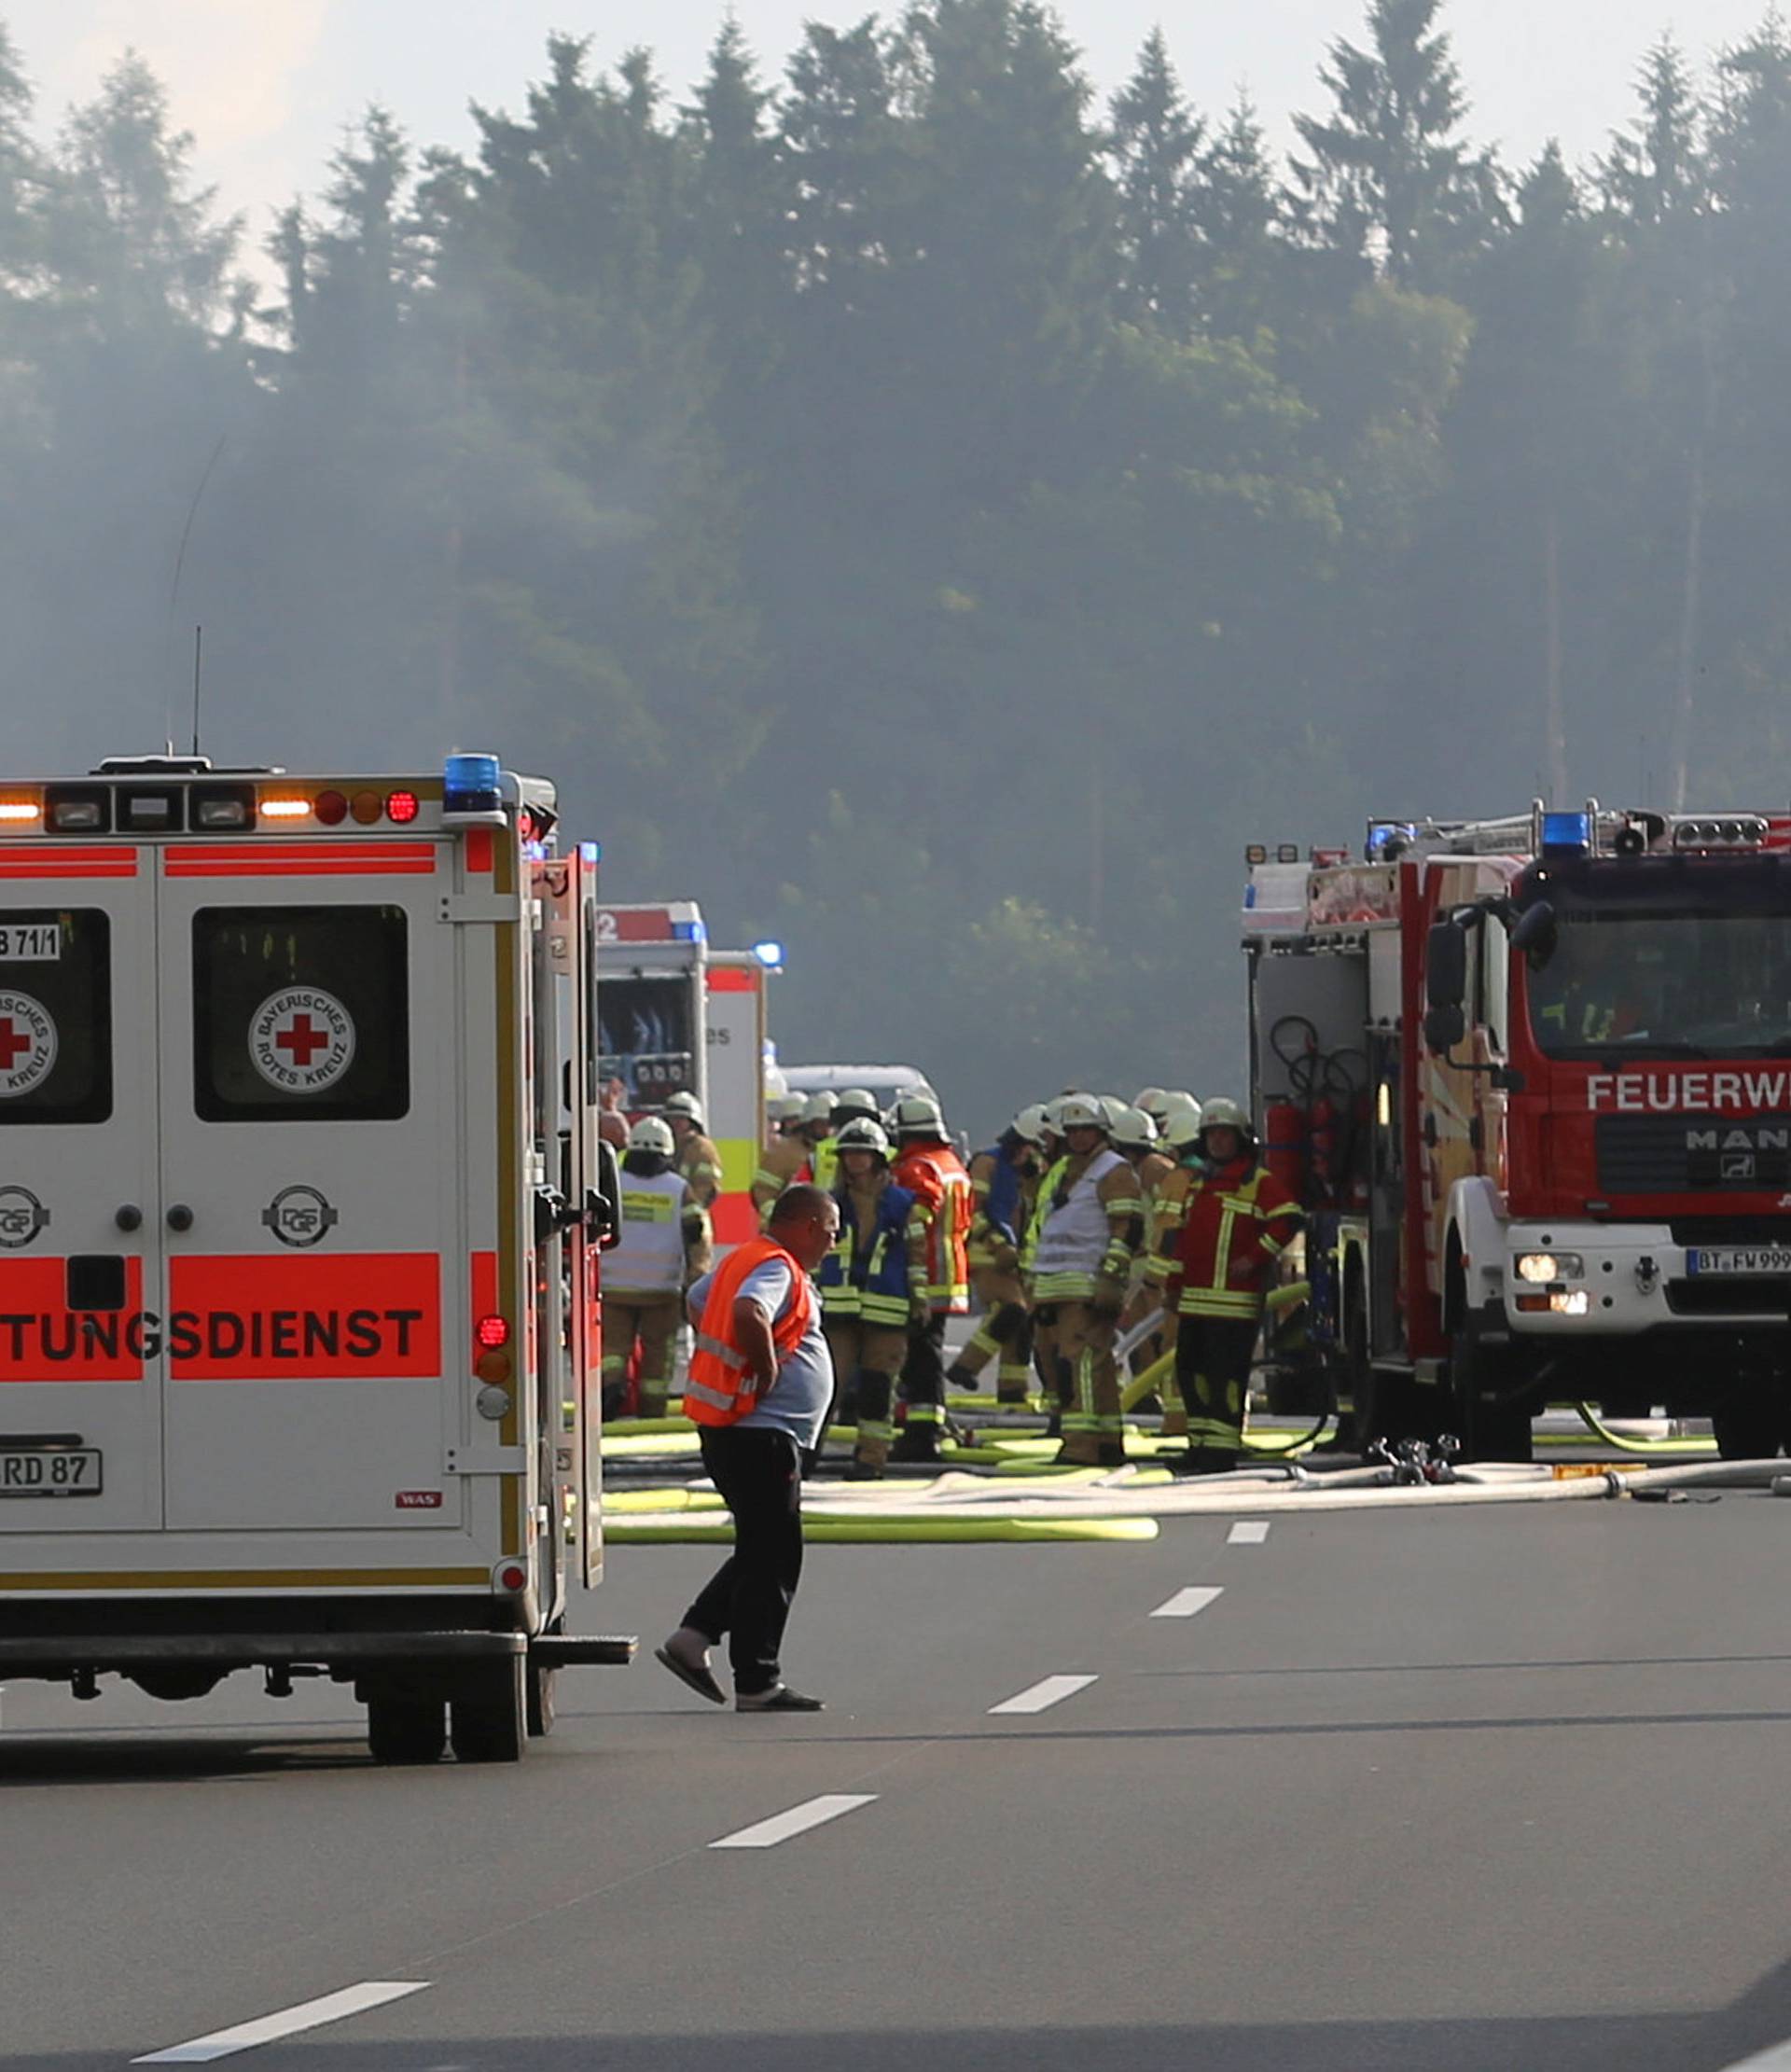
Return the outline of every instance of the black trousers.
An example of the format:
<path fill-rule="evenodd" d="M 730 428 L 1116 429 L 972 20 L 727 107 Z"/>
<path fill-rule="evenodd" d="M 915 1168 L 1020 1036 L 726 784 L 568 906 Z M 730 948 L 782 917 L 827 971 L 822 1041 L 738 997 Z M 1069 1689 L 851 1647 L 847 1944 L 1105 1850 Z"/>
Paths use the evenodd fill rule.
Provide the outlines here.
<path fill-rule="evenodd" d="M 1236 1453 L 1242 1447 L 1247 1389 L 1260 1324 L 1256 1318 L 1204 1317 L 1183 1314 L 1178 1317 L 1174 1371 L 1187 1415 L 1190 1446 Z"/>
<path fill-rule="evenodd" d="M 937 1422 L 945 1399 L 945 1370 L 944 1346 L 947 1319 L 943 1314 L 929 1316 L 924 1324 L 909 1326 L 908 1352 L 901 1373 L 902 1395 L 909 1409 L 911 1422 L 914 1409 L 919 1405 Z"/>
<path fill-rule="evenodd" d="M 734 1518 L 734 1551 L 688 1608 L 682 1622 L 718 1645 L 726 1637 L 737 1692 L 752 1694 L 773 1689 L 782 1679 L 779 1657 L 788 1614 L 799 1581 L 803 1553 L 800 1506 L 802 1466 L 796 1439 L 773 1428 L 701 1427 L 701 1445 L 703 1465 Z"/>

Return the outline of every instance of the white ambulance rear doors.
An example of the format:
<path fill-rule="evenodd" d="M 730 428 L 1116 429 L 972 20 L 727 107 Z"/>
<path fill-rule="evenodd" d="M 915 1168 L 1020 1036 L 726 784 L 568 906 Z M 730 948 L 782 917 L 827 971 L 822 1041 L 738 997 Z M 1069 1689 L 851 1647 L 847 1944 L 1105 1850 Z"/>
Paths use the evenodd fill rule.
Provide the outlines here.
<path fill-rule="evenodd" d="M 455 845 L 451 840 L 353 833 L 187 842 L 161 851 L 159 901 L 162 1126 L 158 1233 L 165 1254 L 165 1522 L 170 1529 L 389 1527 L 412 1530 L 459 1523 L 460 1482 L 444 1471 L 450 1411 L 467 1356 L 459 1287 L 458 1033 L 453 929 L 441 919 Z"/>
<path fill-rule="evenodd" d="M 162 1519 L 160 1372 L 150 1319 L 159 1268 L 155 850 L 125 841 L 54 844 L 0 839 L 0 1533 L 154 1529 Z"/>

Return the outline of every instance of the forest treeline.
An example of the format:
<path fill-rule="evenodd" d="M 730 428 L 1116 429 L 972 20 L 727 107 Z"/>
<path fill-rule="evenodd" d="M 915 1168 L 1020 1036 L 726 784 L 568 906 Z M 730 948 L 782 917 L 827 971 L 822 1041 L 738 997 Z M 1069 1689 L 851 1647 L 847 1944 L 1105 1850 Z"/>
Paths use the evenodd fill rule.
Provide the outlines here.
<path fill-rule="evenodd" d="M 32 102 L 26 54 L 0 36 L 0 743 L 17 771 L 187 734 L 194 624 L 205 625 L 205 744 L 216 757 L 395 766 L 485 744 L 559 777 L 581 830 L 601 833 L 614 896 L 698 896 L 721 938 L 779 935 L 790 949 L 775 1008 L 786 1054 L 912 1058 L 977 1126 L 1060 1083 L 1215 1082 L 1239 1066 L 1238 897 L 1246 840 L 1349 840 L 1365 814 L 1520 811 L 1534 795 L 1784 804 L 1791 637 L 1791 44 L 1776 17 L 1705 69 L 1665 42 L 1639 58 L 1634 117 L 1591 163 L 1505 164 L 1478 144 L 1437 0 L 1380 0 L 1323 55 L 1291 151 L 1274 153 L 1251 105 L 1199 106 L 1155 35 L 1121 91 L 1098 102 L 1059 17 L 1028 0 L 921 0 L 898 19 L 810 28 L 779 77 L 725 24 L 701 83 L 680 100 L 641 50 L 604 73 L 579 39 L 553 39 L 534 85 L 472 79 L 477 148 L 450 154 L 370 108 L 268 239 L 200 188 L 159 80 L 130 54 L 58 130 Z"/>

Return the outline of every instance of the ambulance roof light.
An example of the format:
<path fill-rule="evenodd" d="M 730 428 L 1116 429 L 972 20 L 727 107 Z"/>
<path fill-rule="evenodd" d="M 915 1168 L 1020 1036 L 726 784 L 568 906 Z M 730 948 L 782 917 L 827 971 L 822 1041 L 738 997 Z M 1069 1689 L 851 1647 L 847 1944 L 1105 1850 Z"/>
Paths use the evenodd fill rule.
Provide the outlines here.
<path fill-rule="evenodd" d="M 1593 846 L 1592 816 L 1584 812 L 1545 812 L 1542 817 L 1542 854 L 1546 856 L 1589 855 Z"/>
<path fill-rule="evenodd" d="M 703 942 L 706 939 L 705 924 L 699 918 L 693 919 L 674 920 L 672 925 L 672 939 L 678 941 Z"/>
<path fill-rule="evenodd" d="M 483 753 L 450 754 L 444 763 L 443 813 L 450 814 L 489 814 L 502 810 L 501 766 L 497 757 Z"/>
<path fill-rule="evenodd" d="M 593 841 L 583 841 L 578 844 L 580 860 L 587 865 L 595 865 L 601 862 L 603 851 L 601 842 Z"/>
<path fill-rule="evenodd" d="M 37 822 L 41 817 L 42 809 L 39 801 L 33 800 L 0 800 L 0 824 L 28 824 Z"/>
<path fill-rule="evenodd" d="M 767 970 L 781 970 L 784 961 L 784 952 L 782 943 L 772 939 L 754 943 L 751 953 Z"/>

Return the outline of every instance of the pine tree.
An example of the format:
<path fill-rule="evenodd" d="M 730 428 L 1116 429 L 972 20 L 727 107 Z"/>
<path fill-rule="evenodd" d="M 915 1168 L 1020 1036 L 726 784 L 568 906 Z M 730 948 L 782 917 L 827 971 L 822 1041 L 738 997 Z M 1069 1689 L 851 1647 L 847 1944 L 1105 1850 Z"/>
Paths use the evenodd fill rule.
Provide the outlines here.
<path fill-rule="evenodd" d="M 1447 35 L 1435 28 L 1442 0 L 1370 0 L 1368 49 L 1339 39 L 1320 75 L 1335 102 L 1329 118 L 1296 117 L 1296 127 L 1311 157 L 1295 164 L 1312 232 L 1347 257 L 1374 259 L 1397 286 L 1431 289 L 1446 284 L 1464 257 L 1481 244 L 1500 216 L 1498 177 L 1490 154 L 1471 152 L 1459 135 L 1467 107 Z"/>
<path fill-rule="evenodd" d="M 1272 331 L 1290 314 L 1288 300 L 1291 285 L 1285 203 L 1256 112 L 1247 95 L 1239 96 L 1222 126 L 1199 155 L 1187 196 L 1188 212 L 1200 239 L 1197 298 L 1204 327 L 1215 336 L 1249 338 L 1266 328 Z"/>
<path fill-rule="evenodd" d="M 1187 104 L 1159 25 L 1146 37 L 1130 82 L 1111 100 L 1110 147 L 1118 187 L 1117 227 L 1122 271 L 1118 303 L 1123 313 L 1138 320 L 1156 323 L 1174 336 L 1186 336 L 1193 326 L 1195 281 L 1201 269 L 1189 188 L 1204 139 L 1204 126 Z"/>
<path fill-rule="evenodd" d="M 1653 228 L 1699 206 L 1705 189 L 1706 175 L 1701 133 L 1703 111 L 1683 55 L 1672 35 L 1666 35 L 1648 51 L 1638 82 L 1642 118 L 1626 133 L 1617 137 L 1600 167 L 1601 183 L 1608 204 L 1631 225 Z"/>

